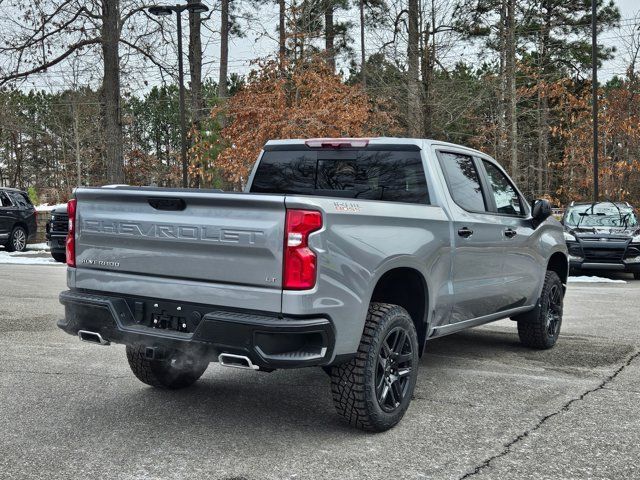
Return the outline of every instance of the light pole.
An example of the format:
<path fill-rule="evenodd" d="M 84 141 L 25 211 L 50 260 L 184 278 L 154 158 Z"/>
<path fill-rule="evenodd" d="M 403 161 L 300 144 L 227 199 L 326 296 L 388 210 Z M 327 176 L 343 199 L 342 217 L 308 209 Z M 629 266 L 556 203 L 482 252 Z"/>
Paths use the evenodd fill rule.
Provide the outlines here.
<path fill-rule="evenodd" d="M 175 11 L 177 22 L 178 52 L 179 88 L 179 108 L 181 135 L 182 184 L 184 188 L 188 187 L 187 143 L 186 123 L 185 114 L 185 99 L 184 84 L 183 61 L 182 32 L 182 26 L 181 15 L 185 10 L 200 14 L 201 13 L 208 11 L 208 7 L 202 3 L 192 3 L 172 5 L 163 5 L 153 6 L 148 8 L 149 13 L 156 16 L 167 16 L 172 15 Z"/>

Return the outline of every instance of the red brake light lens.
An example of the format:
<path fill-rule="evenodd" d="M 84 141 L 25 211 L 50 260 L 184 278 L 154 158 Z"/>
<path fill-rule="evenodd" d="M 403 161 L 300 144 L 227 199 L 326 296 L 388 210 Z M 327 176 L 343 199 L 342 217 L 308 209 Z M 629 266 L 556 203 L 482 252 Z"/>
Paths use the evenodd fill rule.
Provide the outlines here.
<path fill-rule="evenodd" d="M 75 199 L 70 199 L 67 205 L 67 211 L 69 219 L 68 229 L 68 233 L 66 239 L 66 261 L 68 266 L 72 267 L 76 267 L 75 244 L 76 216 L 77 200 Z"/>
<path fill-rule="evenodd" d="M 314 288 L 316 282 L 317 266 L 317 256 L 308 246 L 308 240 L 309 234 L 322 228 L 323 223 L 321 213 L 317 211 L 288 209 L 286 216 L 283 275 L 283 288 L 290 290 L 302 290 Z"/>

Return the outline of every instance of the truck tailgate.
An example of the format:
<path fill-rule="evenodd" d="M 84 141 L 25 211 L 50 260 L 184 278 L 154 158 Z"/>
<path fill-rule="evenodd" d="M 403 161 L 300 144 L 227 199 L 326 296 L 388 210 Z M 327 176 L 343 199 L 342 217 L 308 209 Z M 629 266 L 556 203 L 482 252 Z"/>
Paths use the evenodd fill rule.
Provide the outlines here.
<path fill-rule="evenodd" d="M 284 195 L 256 195 L 202 191 L 117 187 L 117 188 L 76 189 L 77 207 L 76 262 L 78 270 L 95 269 L 163 278 L 175 278 L 199 281 L 264 287 L 281 289 L 281 281 L 285 214 Z"/>

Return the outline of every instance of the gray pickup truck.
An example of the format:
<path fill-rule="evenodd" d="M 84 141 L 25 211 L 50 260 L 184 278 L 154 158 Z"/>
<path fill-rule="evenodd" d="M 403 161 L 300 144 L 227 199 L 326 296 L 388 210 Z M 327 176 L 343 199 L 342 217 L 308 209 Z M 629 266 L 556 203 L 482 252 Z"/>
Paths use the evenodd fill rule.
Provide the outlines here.
<path fill-rule="evenodd" d="M 194 383 L 214 360 L 225 366 L 261 371 L 312 366 L 322 366 L 330 376 L 333 399 L 338 413 L 355 427 L 382 432 L 398 423 L 408 407 L 416 383 L 419 359 L 428 340 L 499 319 L 515 319 L 522 344 L 535 348 L 551 348 L 556 342 L 560 329 L 569 261 L 561 224 L 551 217 L 550 203 L 539 199 L 531 208 L 500 166 L 486 154 L 462 146 L 427 140 L 379 138 L 268 141 L 252 172 L 245 193 L 119 186 L 77 189 L 68 209 L 70 226 L 67 253 L 69 290 L 59 295 L 66 312 L 58 327 L 86 341 L 107 346 L 110 342 L 125 344 L 130 369 L 143 382 L 159 388 L 182 388 Z"/>

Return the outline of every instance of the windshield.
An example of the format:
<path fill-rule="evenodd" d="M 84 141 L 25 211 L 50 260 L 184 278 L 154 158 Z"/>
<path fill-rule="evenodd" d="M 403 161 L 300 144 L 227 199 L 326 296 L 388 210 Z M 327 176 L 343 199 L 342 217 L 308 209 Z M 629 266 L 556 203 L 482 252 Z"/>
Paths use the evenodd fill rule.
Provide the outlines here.
<path fill-rule="evenodd" d="M 638 221 L 635 213 L 632 208 L 625 205 L 616 207 L 614 204 L 597 204 L 595 205 L 582 205 L 571 207 L 567 210 L 564 222 L 568 227 L 616 227 L 629 228 L 638 226 Z"/>

